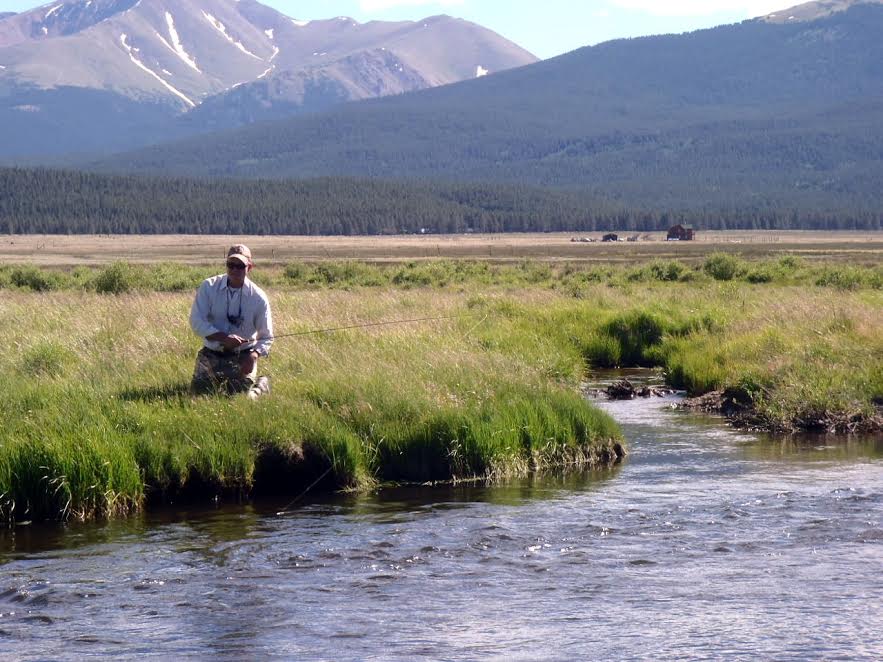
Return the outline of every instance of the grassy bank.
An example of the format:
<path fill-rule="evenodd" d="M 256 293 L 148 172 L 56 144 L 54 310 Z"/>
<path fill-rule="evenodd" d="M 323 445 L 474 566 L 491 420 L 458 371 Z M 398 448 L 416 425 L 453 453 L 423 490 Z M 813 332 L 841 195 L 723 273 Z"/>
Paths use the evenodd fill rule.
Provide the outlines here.
<path fill-rule="evenodd" d="M 0 515 L 7 520 L 115 514 L 182 497 L 274 491 L 295 496 L 320 477 L 324 488 L 367 489 L 379 482 L 503 478 L 531 471 L 614 461 L 620 451 L 617 427 L 581 397 L 577 388 L 590 368 L 636 365 L 663 366 L 671 383 L 695 395 L 723 389 L 748 403 L 755 425 L 772 429 L 879 429 L 883 390 L 883 302 L 879 267 L 807 264 L 793 259 L 751 263 L 715 255 L 696 265 L 657 262 L 618 268 L 527 263 L 503 267 L 477 262 L 435 262 L 381 266 L 351 263 L 298 264 L 257 273 L 273 299 L 278 334 L 378 321 L 457 315 L 453 319 L 281 338 L 260 371 L 272 375 L 273 394 L 255 404 L 243 398 L 191 398 L 186 389 L 198 345 L 185 323 L 193 289 L 206 272 L 174 266 L 138 268 L 123 264 L 68 272 L 19 267 L 31 280 L 0 270 L 2 315 L 15 334 L 9 351 L 0 356 L 4 425 L 0 433 Z M 33 287 L 42 280 L 54 281 L 48 288 Z"/>
<path fill-rule="evenodd" d="M 270 491 L 295 496 L 321 476 L 324 488 L 366 489 L 379 482 L 500 479 L 529 472 L 616 462 L 622 451 L 617 425 L 582 399 L 577 388 L 581 370 L 579 353 L 567 343 L 522 356 L 492 348 L 475 332 L 476 316 L 410 325 L 379 327 L 279 340 L 272 356 L 261 368 L 272 375 L 273 394 L 255 403 L 243 398 L 192 398 L 187 391 L 198 341 L 185 326 L 191 294 L 142 293 L 120 295 L 7 292 L 1 306 L 10 328 L 23 330 L 0 360 L 6 379 L 0 387 L 5 422 L 0 435 L 0 510 L 4 519 L 82 518 L 128 512 L 155 501 Z M 401 318 L 448 315 L 467 311 L 466 298 L 459 293 L 385 290 L 371 293 L 273 290 L 278 332 Z M 546 356 L 555 356 L 562 369 L 550 374 Z"/>

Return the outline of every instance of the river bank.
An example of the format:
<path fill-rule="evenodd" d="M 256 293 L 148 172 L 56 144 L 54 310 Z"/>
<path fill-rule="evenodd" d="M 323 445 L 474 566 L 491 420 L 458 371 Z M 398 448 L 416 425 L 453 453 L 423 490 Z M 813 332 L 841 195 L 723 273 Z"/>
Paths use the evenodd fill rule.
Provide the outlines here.
<path fill-rule="evenodd" d="M 359 328 L 280 339 L 259 371 L 272 377 L 272 395 L 255 403 L 242 398 L 192 398 L 187 388 L 198 343 L 186 323 L 196 271 L 163 267 L 153 270 L 168 292 L 147 289 L 128 265 L 59 273 L 25 269 L 22 284 L 6 281 L 0 312 L 18 334 L 0 360 L 4 425 L 0 433 L 0 515 L 5 521 L 99 517 L 134 512 L 156 502 L 242 498 L 265 491 L 296 497 L 320 478 L 316 489 L 365 491 L 388 481 L 421 482 L 506 479 L 539 471 L 565 471 L 618 462 L 625 451 L 617 425 L 583 398 L 579 388 L 589 369 L 623 366 L 659 366 L 669 384 L 694 396 L 740 388 L 771 430 L 799 429 L 824 411 L 837 420 L 870 422 L 872 431 L 883 397 L 883 292 L 875 285 L 878 268 L 807 266 L 789 262 L 735 264 L 739 279 L 717 279 L 733 263 L 717 258 L 699 267 L 654 263 L 617 270 L 562 268 L 529 263 L 501 270 L 483 263 L 430 263 L 389 269 L 363 264 L 289 266 L 266 276 L 279 335 L 381 322 L 428 318 L 433 321 Z M 30 283 L 64 283 L 37 291 Z M 842 275 L 841 280 L 820 280 L 820 273 Z"/>
<path fill-rule="evenodd" d="M 769 416 L 766 411 L 755 403 L 754 395 L 745 388 L 734 387 L 727 389 L 716 390 L 697 397 L 688 398 L 677 404 L 679 408 L 687 410 L 714 413 L 724 416 L 734 427 L 780 434 L 789 434 L 803 432 L 830 434 L 873 434 L 883 432 L 883 402 L 875 400 L 875 409 L 869 412 L 863 411 L 858 408 L 843 410 L 819 409 L 803 413 L 800 417 L 788 420 L 777 419 Z"/>

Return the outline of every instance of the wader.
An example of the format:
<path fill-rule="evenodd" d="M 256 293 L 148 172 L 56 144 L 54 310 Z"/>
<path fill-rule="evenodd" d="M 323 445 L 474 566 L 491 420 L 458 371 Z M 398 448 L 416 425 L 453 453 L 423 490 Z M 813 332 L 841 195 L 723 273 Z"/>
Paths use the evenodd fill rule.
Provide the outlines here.
<path fill-rule="evenodd" d="M 203 347 L 198 353 L 191 386 L 193 392 L 199 394 L 215 393 L 220 392 L 230 394 L 247 393 L 248 397 L 254 399 L 269 392 L 269 379 L 265 376 L 257 377 L 257 361 L 253 370 L 249 374 L 243 375 L 240 366 L 241 353 L 235 352 L 222 352 Z"/>

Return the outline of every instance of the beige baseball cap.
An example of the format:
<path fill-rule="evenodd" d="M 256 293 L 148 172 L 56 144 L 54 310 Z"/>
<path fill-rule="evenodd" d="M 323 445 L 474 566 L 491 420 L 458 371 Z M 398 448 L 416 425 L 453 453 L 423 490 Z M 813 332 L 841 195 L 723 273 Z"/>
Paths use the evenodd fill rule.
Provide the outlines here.
<path fill-rule="evenodd" d="M 240 245 L 234 245 L 229 248 L 227 254 L 227 259 L 235 259 L 240 261 L 247 266 L 251 266 L 253 264 L 251 251 L 247 246 L 239 244 Z"/>

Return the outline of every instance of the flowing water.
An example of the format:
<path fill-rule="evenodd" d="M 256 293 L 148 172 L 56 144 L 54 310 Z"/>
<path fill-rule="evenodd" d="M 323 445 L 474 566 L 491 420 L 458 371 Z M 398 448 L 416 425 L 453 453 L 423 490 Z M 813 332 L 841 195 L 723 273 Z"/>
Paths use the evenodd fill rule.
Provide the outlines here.
<path fill-rule="evenodd" d="M 601 404 L 621 422 L 632 454 L 618 468 L 565 479 L 536 479 L 509 486 L 387 490 L 374 496 L 317 498 L 279 516 L 277 503 L 158 514 L 102 525 L 23 527 L 0 533 L 0 659 L 162 658 L 389 660 L 746 659 L 883 659 L 883 438 L 779 440 L 731 431 L 718 420 L 672 411 L 670 398 Z"/>

